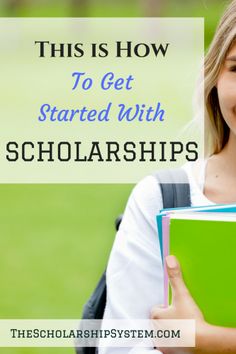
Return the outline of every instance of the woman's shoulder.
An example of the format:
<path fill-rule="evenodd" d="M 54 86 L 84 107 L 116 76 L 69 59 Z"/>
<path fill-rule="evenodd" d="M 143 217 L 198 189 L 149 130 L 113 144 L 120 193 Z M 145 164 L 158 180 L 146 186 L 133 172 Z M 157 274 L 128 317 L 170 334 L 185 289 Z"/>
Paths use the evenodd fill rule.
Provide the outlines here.
<path fill-rule="evenodd" d="M 142 199 L 142 201 L 144 201 L 148 202 L 153 201 L 157 199 L 161 202 L 161 192 L 159 183 L 157 178 L 154 174 L 152 175 L 148 175 L 140 180 L 134 187 L 131 195 L 137 200 Z"/>
<path fill-rule="evenodd" d="M 158 210 L 162 209 L 163 205 L 160 184 L 158 180 L 158 177 L 155 172 L 154 174 L 145 177 L 138 182 L 135 186 L 130 196 L 130 202 L 137 207 L 151 211 L 155 212 Z M 205 177 L 205 171 L 207 160 L 205 159 L 200 159 L 194 162 L 187 162 L 180 168 L 183 169 L 187 175 L 190 187 L 191 200 L 193 205 L 204 205 L 208 203 L 208 201 L 203 193 Z"/>
<path fill-rule="evenodd" d="M 148 175 L 139 181 L 134 187 L 130 195 L 126 208 L 126 214 L 131 215 L 137 219 L 144 218 L 150 220 L 162 207 L 162 198 L 160 186 L 157 179 L 154 175 Z"/>
<path fill-rule="evenodd" d="M 135 186 L 133 190 L 134 195 L 146 198 L 151 199 L 155 196 L 155 191 L 160 199 L 161 193 L 160 185 L 158 177 L 158 170 L 153 173 L 147 176 L 140 180 Z M 196 185 L 202 190 L 204 182 L 205 174 L 205 169 L 207 161 L 206 159 L 199 159 L 193 162 L 188 162 L 181 166 L 180 169 L 183 169 L 187 175 L 190 186 L 190 188 L 194 188 Z M 173 168 L 173 173 L 175 170 Z"/>
<path fill-rule="evenodd" d="M 204 195 L 206 168 L 206 167 L 208 160 L 206 157 L 205 159 L 201 158 L 194 162 L 188 162 L 181 167 L 185 170 L 185 171 L 188 177 L 188 179 L 190 186 L 191 200 L 191 204 L 194 206 L 201 206 L 214 204 Z"/>
<path fill-rule="evenodd" d="M 182 167 L 186 172 L 188 176 L 189 179 L 189 183 L 194 182 L 197 184 L 200 189 L 203 189 L 204 182 L 205 176 L 205 172 L 207 161 L 207 159 L 201 158 L 193 162 L 189 162 L 185 163 Z"/>

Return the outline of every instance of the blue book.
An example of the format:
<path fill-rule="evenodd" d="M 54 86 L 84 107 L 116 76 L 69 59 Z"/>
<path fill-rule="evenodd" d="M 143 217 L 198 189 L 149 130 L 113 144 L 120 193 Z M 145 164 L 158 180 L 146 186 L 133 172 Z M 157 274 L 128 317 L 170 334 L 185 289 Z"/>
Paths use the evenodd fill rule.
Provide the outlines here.
<path fill-rule="evenodd" d="M 162 223 L 162 217 L 165 216 L 170 213 L 177 213 L 182 212 L 180 213 L 187 212 L 205 212 L 203 211 L 210 212 L 223 212 L 235 213 L 236 211 L 236 204 L 217 204 L 213 205 L 196 207 L 192 207 L 174 208 L 162 209 L 158 215 L 156 216 L 157 224 L 158 234 L 160 249 L 162 260 L 162 262 L 164 262 L 163 251 L 163 242 Z"/>

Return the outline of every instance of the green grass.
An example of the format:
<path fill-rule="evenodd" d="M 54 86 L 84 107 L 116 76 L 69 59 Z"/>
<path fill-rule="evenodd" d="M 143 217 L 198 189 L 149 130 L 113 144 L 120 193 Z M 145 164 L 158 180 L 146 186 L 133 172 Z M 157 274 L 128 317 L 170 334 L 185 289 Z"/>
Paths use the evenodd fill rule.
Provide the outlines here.
<path fill-rule="evenodd" d="M 61 319 L 80 318 L 83 304 L 89 296 L 105 267 L 115 234 L 114 223 L 115 217 L 123 211 L 126 201 L 132 187 L 131 185 L 11 185 L 1 185 L 0 190 L 0 220 L 1 230 L 0 253 L 0 277 L 1 281 L 0 304 L 1 319 L 20 318 L 30 318 Z M 38 348 L 25 350 L 25 348 L 11 349 L 0 348 L 0 353 L 8 354 L 65 353 L 73 353 L 73 349 L 48 349 Z"/>

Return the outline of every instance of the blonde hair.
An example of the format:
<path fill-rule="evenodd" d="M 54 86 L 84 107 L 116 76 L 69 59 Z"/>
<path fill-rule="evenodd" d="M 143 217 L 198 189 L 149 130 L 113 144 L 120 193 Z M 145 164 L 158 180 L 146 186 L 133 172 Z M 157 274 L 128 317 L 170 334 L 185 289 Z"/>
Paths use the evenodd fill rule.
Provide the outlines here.
<path fill-rule="evenodd" d="M 220 109 L 216 85 L 219 74 L 227 54 L 234 43 L 236 38 L 236 0 L 233 0 L 227 8 L 220 21 L 211 44 L 205 58 L 205 127 L 206 149 L 207 155 L 209 155 L 220 152 L 228 141 L 229 135 L 229 128 L 225 122 Z"/>

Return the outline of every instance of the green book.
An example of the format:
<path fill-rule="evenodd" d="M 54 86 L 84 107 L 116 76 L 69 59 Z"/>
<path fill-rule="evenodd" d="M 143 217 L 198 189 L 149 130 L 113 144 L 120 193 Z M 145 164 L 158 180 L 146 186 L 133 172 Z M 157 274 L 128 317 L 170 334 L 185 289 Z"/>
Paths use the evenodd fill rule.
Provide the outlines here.
<path fill-rule="evenodd" d="M 207 213 L 190 213 L 188 214 L 174 214 L 170 215 L 169 226 L 169 251 L 179 259 L 182 268 L 184 280 L 194 299 L 202 311 L 207 322 L 216 325 L 228 327 L 236 327 L 236 218 L 235 214 Z"/>

